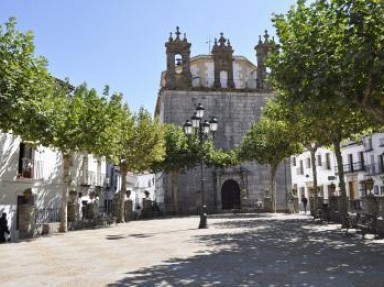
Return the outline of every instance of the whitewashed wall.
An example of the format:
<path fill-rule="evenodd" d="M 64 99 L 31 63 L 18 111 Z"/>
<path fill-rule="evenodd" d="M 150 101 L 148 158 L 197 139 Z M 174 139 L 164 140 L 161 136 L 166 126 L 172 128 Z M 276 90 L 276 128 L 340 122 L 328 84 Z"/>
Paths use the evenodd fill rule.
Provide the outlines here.
<path fill-rule="evenodd" d="M 361 194 L 361 182 L 369 178 L 374 179 L 374 187 L 375 195 L 380 196 L 384 196 L 384 187 L 383 183 L 384 175 L 381 162 L 384 151 L 384 133 L 377 133 L 367 137 L 361 142 L 355 142 L 343 143 L 342 149 L 342 153 L 344 170 L 347 170 L 344 177 L 346 184 L 347 195 L 355 199 L 359 199 L 363 194 Z M 316 155 L 321 155 L 322 159 L 322 165 L 317 167 L 318 186 L 323 186 L 324 194 L 325 199 L 329 198 L 328 186 L 332 183 L 336 185 L 336 194 L 339 194 L 339 187 L 338 189 L 339 180 L 336 168 L 337 164 L 335 155 L 333 150 L 322 147 L 317 150 Z M 313 185 L 313 179 L 312 168 L 307 167 L 306 162 L 310 155 L 309 151 L 306 151 L 301 154 L 291 157 L 291 165 L 292 187 L 297 187 L 299 197 L 304 189 L 305 197 L 309 197 L 309 190 Z M 330 153 L 330 170 L 325 167 L 325 154 Z M 300 165 L 300 161 L 304 162 L 303 175 L 298 172 Z M 364 168 L 360 168 L 361 159 L 359 155 L 363 152 L 363 162 Z M 353 171 L 351 171 L 350 162 L 350 155 L 352 155 Z M 297 165 L 292 165 L 295 160 Z M 373 168 L 375 172 L 370 172 Z M 371 139 L 371 145 L 369 139 Z"/>
<path fill-rule="evenodd" d="M 63 178 L 62 157 L 60 152 L 45 147 L 39 146 L 35 149 L 34 156 L 34 166 L 35 178 L 23 178 L 18 176 L 19 156 L 19 152 L 21 139 L 10 134 L 4 133 L 0 133 L 0 212 L 6 212 L 8 215 L 8 220 L 12 233 L 17 235 L 16 229 L 17 197 L 23 195 L 24 191 L 30 188 L 33 194 L 36 209 L 58 209 L 61 201 L 61 193 L 63 186 Z M 78 185 L 81 174 L 83 157 L 85 156 L 81 154 L 77 154 L 74 159 L 74 165 L 71 169 L 72 183 L 78 192 L 83 192 L 83 196 L 87 197 L 89 189 L 85 191 Z M 97 160 L 91 155 L 85 155 L 89 158 L 88 171 L 96 174 L 98 171 L 105 174 L 106 166 L 105 161 L 101 161 L 100 168 L 97 167 Z"/>

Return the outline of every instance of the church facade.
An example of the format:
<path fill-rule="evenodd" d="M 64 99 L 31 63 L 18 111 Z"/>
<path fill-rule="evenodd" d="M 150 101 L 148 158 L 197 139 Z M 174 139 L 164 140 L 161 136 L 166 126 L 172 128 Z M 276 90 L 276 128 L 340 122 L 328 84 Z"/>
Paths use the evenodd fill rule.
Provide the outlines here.
<path fill-rule="evenodd" d="M 218 118 L 218 128 L 214 138 L 214 145 L 218 148 L 229 150 L 238 146 L 247 132 L 251 127 L 252 123 L 260 119 L 262 107 L 267 99 L 273 97 L 273 93 L 265 81 L 267 72 L 264 62 L 266 56 L 272 44 L 266 31 L 263 40 L 260 35 L 259 41 L 255 48 L 257 61 L 257 66 L 245 57 L 233 54 L 234 51 L 229 40 L 221 33 L 219 39 L 215 39 L 210 55 L 199 55 L 191 57 L 191 45 L 188 41 L 185 34 L 180 33 L 178 26 L 173 36 L 172 32 L 165 44 L 167 64 L 166 70 L 161 74 L 161 85 L 157 100 L 155 115 L 164 123 L 171 123 L 181 126 L 192 116 L 197 104 L 202 104 L 205 110 L 204 118 L 208 120 L 212 117 Z M 179 175 L 177 195 L 172 194 L 171 174 L 165 174 L 157 179 L 157 200 L 167 214 L 195 214 L 199 208 L 202 194 L 201 179 L 204 186 L 204 202 L 209 212 L 219 212 L 236 209 L 249 210 L 262 210 L 265 196 L 267 196 L 270 183 L 270 168 L 266 165 L 261 165 L 255 162 L 243 162 L 238 166 L 223 168 L 210 168 L 203 166 L 202 170 L 198 167 L 183 172 Z M 276 178 L 277 210 L 286 210 L 286 198 L 290 182 L 289 167 L 282 165 L 278 170 Z"/>

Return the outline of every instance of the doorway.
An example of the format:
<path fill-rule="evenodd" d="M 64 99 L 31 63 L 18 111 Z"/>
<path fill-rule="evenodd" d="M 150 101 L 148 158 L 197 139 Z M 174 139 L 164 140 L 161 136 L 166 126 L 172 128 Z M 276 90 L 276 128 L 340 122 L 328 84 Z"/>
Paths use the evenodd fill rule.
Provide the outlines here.
<path fill-rule="evenodd" d="M 240 209 L 241 205 L 240 198 L 240 188 L 238 184 L 235 180 L 230 179 L 230 180 L 225 181 L 222 187 L 221 192 L 221 197 L 222 209 Z"/>

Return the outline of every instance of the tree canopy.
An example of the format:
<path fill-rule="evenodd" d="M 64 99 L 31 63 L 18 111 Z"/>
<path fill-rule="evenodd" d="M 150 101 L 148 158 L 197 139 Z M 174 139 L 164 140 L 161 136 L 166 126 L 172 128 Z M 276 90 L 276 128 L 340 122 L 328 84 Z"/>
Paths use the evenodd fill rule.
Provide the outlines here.
<path fill-rule="evenodd" d="M 271 180 L 269 194 L 272 200 L 272 210 L 276 211 L 275 177 L 278 166 L 283 160 L 293 154 L 298 153 L 301 149 L 301 145 L 294 140 L 294 134 L 286 122 L 267 118 L 268 117 L 262 117 L 260 121 L 254 123 L 249 131 L 248 131 L 243 140 L 240 147 L 240 155 L 241 159 L 255 161 L 261 164 L 266 164 L 270 166 L 271 172 Z"/>
<path fill-rule="evenodd" d="M 384 36 L 384 6 L 382 1 L 372 0 L 318 0 L 308 5 L 305 0 L 298 0 L 297 5 L 291 8 L 287 14 L 274 15 L 273 20 L 279 40 L 279 44 L 270 57 L 269 64 L 272 69 L 272 81 L 275 89 L 284 91 L 295 96 L 290 98 L 290 104 L 299 103 L 303 100 L 314 99 L 318 102 L 331 103 L 336 100 L 347 106 L 357 106 L 368 114 L 373 115 L 378 122 L 384 124 L 384 102 L 383 98 L 384 86 L 384 76 L 382 72 L 384 65 L 384 54 L 383 50 Z"/>
<path fill-rule="evenodd" d="M 34 126 L 43 120 L 40 107 L 42 99 L 43 99 L 52 92 L 56 84 L 54 79 L 48 72 L 46 59 L 40 56 L 34 56 L 35 45 L 34 47 L 33 32 L 22 33 L 16 29 L 16 18 L 10 18 L 8 22 L 0 26 L 0 119 L 0 130 L 23 136 L 29 139 L 35 138 L 35 134 L 29 131 L 34 130 Z"/>

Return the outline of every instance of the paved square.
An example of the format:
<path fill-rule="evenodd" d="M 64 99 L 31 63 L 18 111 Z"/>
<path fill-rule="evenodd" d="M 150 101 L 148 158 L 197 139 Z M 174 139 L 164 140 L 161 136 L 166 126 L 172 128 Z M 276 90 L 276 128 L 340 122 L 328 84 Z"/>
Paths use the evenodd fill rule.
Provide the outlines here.
<path fill-rule="evenodd" d="M 264 287 L 281 286 L 310 286 L 317 287 L 331 286 L 344 287 L 361 286 L 384 287 L 384 240 L 361 240 L 361 238 L 346 236 L 338 224 L 320 225 L 314 224 L 310 218 L 304 215 L 231 214 L 208 218 L 209 229 L 197 229 L 198 217 L 136 221 L 112 226 L 109 228 L 71 232 L 18 243 L 0 245 L 0 286 L 138 286 L 260 286 Z"/>

